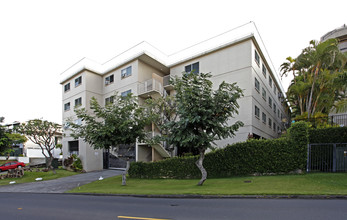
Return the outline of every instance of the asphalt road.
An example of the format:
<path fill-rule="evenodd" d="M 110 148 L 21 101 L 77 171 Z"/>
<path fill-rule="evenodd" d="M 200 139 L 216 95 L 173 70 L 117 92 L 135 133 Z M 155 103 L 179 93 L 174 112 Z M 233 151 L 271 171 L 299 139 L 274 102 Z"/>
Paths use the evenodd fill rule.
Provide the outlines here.
<path fill-rule="evenodd" d="M 115 219 L 145 219 L 150 220 L 161 219 L 201 220 L 205 219 L 212 220 L 216 219 L 241 220 L 272 220 L 276 219 L 285 220 L 289 219 L 304 220 L 308 219 L 321 220 L 333 219 L 336 220 L 347 220 L 347 200 L 323 200 L 301 199 L 186 199 L 152 198 L 124 197 L 114 196 L 98 196 L 63 194 L 2 193 L 0 193 L 0 219 L 33 220 L 56 220 L 60 219 L 69 220 L 74 220 L 79 219 L 88 220 L 103 219 L 101 220 Z"/>
<path fill-rule="evenodd" d="M 103 170 L 102 171 L 98 171 L 85 173 L 67 177 L 52 180 L 36 182 L 10 185 L 0 186 L 0 192 L 21 192 L 42 193 L 62 193 L 69 190 L 88 183 L 98 180 L 101 175 L 104 178 L 110 177 L 123 174 L 121 170 Z"/>

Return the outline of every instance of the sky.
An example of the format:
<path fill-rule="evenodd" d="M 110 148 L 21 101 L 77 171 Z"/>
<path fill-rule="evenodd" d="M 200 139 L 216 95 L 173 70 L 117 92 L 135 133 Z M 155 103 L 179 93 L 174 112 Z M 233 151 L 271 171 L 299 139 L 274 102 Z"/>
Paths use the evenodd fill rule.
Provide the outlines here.
<path fill-rule="evenodd" d="M 343 0 L 333 0 L 327 1 L 313 0 L 244 0 L 240 1 L 224 0 L 213 0 L 208 1 L 200 0 L 126 0 L 13 0 L 9 1 L 0 0 L 0 116 L 5 117 L 5 123 L 20 122 L 38 118 L 62 124 L 62 89 L 60 83 L 60 74 L 78 61 L 85 57 L 100 63 L 104 63 L 116 55 L 143 41 L 148 42 L 166 54 L 170 54 L 227 31 L 251 21 L 255 23 L 277 72 L 279 72 L 280 66 L 288 56 L 297 57 L 302 49 L 308 46 L 311 39 L 319 40 L 322 35 L 347 23 L 346 9 L 347 1 Z M 282 82 L 284 89 L 288 87 L 291 78 L 283 78 Z"/>

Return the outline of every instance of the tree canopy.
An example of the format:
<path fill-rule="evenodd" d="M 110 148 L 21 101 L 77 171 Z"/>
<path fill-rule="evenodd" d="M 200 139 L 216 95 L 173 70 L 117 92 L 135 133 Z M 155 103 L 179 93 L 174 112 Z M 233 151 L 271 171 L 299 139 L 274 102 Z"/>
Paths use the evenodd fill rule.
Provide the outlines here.
<path fill-rule="evenodd" d="M 338 112 L 346 108 L 347 70 L 346 72 L 347 54 L 340 53 L 338 46 L 338 41 L 335 39 L 329 39 L 329 40 L 322 42 L 311 41 L 309 46 L 303 50 L 301 54 L 296 58 L 288 57 L 285 62 L 281 65 L 281 70 L 282 76 L 286 76 L 290 73 L 293 74 L 293 79 L 287 91 L 287 98 L 293 110 L 294 117 L 297 116 L 305 117 L 309 119 L 316 114 L 328 114 L 334 107 Z"/>
<path fill-rule="evenodd" d="M 121 144 L 131 144 L 135 143 L 137 139 L 142 140 L 146 138 L 144 129 L 145 125 L 149 123 L 148 117 L 146 117 L 144 108 L 138 105 L 138 100 L 131 94 L 126 95 L 128 96 L 123 97 L 116 94 L 113 97 L 113 103 L 110 103 L 103 107 L 98 102 L 94 97 L 91 100 L 91 111 L 89 111 L 84 108 L 79 108 L 75 109 L 76 116 L 83 122 L 80 124 L 76 124 L 72 123 L 73 132 L 72 136 L 76 138 L 83 138 L 84 141 L 92 145 L 96 149 L 109 149 L 110 147 L 114 147 Z"/>
<path fill-rule="evenodd" d="M 10 140 L 7 134 L 6 133 L 5 129 L 1 124 L 0 126 L 0 153 L 4 153 L 10 146 L 11 141 Z M 0 117 L 0 123 L 2 123 L 4 119 L 4 117 Z"/>
<path fill-rule="evenodd" d="M 123 144 L 127 145 L 135 143 L 138 139 L 140 141 L 146 139 L 146 134 L 144 128 L 150 121 L 146 114 L 146 112 L 144 108 L 138 105 L 137 100 L 131 93 L 124 97 L 117 94 L 113 95 L 113 102 L 107 104 L 103 108 L 94 97 L 90 101 L 91 106 L 89 111 L 84 108 L 76 108 L 75 110 L 76 116 L 83 122 L 80 124 L 71 124 L 73 131 L 72 136 L 76 138 L 83 138 L 84 141 L 92 145 L 96 149 L 108 149 Z M 126 171 L 123 176 L 123 185 L 125 185 L 125 177 Z M 127 170 L 129 167 L 129 160 L 127 163 Z"/>
<path fill-rule="evenodd" d="M 166 120 L 162 127 L 167 131 L 163 138 L 164 138 L 171 144 L 178 147 L 193 147 L 198 149 L 200 156 L 196 164 L 202 173 L 202 177 L 198 185 L 202 185 L 207 177 L 207 173 L 203 166 L 204 153 L 209 148 L 211 148 L 214 141 L 234 136 L 239 127 L 244 125 L 242 122 L 238 121 L 231 125 L 229 120 L 238 113 L 237 109 L 239 108 L 237 101 L 242 95 L 242 91 L 235 83 L 231 84 L 222 81 L 217 90 L 213 90 L 213 85 L 210 79 L 212 75 L 208 73 L 203 73 L 197 74 L 192 72 L 190 73 L 184 73 L 181 78 L 177 77 L 173 79 L 172 83 L 176 93 L 173 99 L 174 104 L 163 105 L 168 107 L 166 112 L 174 113 L 176 117 L 175 120 Z M 170 109 L 173 105 L 175 110 Z"/>
<path fill-rule="evenodd" d="M 46 160 L 46 164 L 47 168 L 52 168 L 53 154 L 53 149 L 55 148 L 56 142 L 56 136 L 61 133 L 60 132 L 61 127 L 59 124 L 45 120 L 37 119 L 32 119 L 34 120 L 29 120 L 29 121 L 18 126 L 17 131 L 20 133 L 25 135 L 29 140 L 38 145 L 41 149 L 43 155 L 45 156 Z"/>

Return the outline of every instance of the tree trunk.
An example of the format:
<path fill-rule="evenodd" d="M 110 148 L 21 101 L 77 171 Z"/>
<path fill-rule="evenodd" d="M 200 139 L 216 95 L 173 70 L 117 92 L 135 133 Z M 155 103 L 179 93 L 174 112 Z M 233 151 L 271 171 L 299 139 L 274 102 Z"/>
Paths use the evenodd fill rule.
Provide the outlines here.
<path fill-rule="evenodd" d="M 55 168 L 52 166 L 53 156 L 49 156 L 51 157 L 46 157 L 46 165 L 47 169 L 52 170 L 53 174 L 56 174 Z"/>
<path fill-rule="evenodd" d="M 127 163 L 126 168 L 122 175 L 122 185 L 125 186 L 126 184 L 126 176 L 130 167 L 130 162 L 128 157 L 127 159 Z"/>
<path fill-rule="evenodd" d="M 307 109 L 306 109 L 308 113 L 308 122 L 310 118 L 311 108 L 311 107 L 313 92 L 315 84 L 315 79 L 314 79 L 310 93 L 309 99 L 308 102 L 309 100 L 308 104 Z"/>
<path fill-rule="evenodd" d="M 207 172 L 203 166 L 204 155 L 205 151 L 204 149 L 200 149 L 199 152 L 200 150 L 200 155 L 199 159 L 195 163 L 197 167 L 198 167 L 201 172 L 202 176 L 200 182 L 199 180 L 198 186 L 202 186 L 205 181 L 207 178 Z"/>
<path fill-rule="evenodd" d="M 316 65 L 313 77 L 313 81 L 311 89 L 310 94 L 307 111 L 308 113 L 308 120 L 309 122 L 311 111 L 312 99 L 314 87 L 315 85 L 316 79 L 318 76 L 319 71 L 320 67 L 320 65 L 319 61 L 317 65 Z"/>

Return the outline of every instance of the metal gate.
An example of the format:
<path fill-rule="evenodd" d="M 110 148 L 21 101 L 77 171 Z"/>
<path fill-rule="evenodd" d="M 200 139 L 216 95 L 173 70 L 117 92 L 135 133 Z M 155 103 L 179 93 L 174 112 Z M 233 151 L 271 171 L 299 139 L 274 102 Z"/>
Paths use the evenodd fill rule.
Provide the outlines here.
<path fill-rule="evenodd" d="M 111 149 L 108 149 L 103 152 L 103 167 L 104 169 L 117 168 L 126 168 L 126 158 L 129 158 L 130 162 L 135 161 L 135 144 L 130 144 L 132 145 L 120 145 L 116 147 L 112 147 Z"/>
<path fill-rule="evenodd" d="M 307 161 L 307 172 L 347 172 L 347 143 L 327 143 L 325 144 L 322 143 L 318 144 L 308 144 Z"/>

